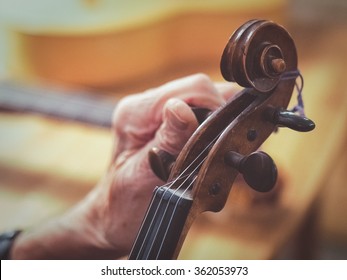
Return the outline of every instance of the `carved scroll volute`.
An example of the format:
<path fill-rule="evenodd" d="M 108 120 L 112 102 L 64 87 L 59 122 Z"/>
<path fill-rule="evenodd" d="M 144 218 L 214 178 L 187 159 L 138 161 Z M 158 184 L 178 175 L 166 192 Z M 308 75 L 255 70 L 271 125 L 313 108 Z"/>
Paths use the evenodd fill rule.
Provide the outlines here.
<path fill-rule="evenodd" d="M 267 93 L 276 87 L 285 72 L 297 71 L 297 57 L 296 50 L 293 39 L 284 28 L 270 21 L 260 20 L 253 20 L 246 23 L 236 30 L 230 38 L 224 50 L 222 57 L 220 66 L 222 74 L 226 81 L 236 82 L 240 85 L 247 88 L 253 88 L 260 92 Z"/>
<path fill-rule="evenodd" d="M 228 80 L 233 81 L 251 89 L 244 91 L 244 95 L 254 96 L 254 100 L 227 126 L 211 149 L 201 169 L 193 190 L 193 195 L 197 201 L 199 211 L 220 211 L 224 206 L 230 191 L 233 182 L 238 172 L 235 168 L 232 168 L 226 164 L 226 154 L 231 151 L 243 155 L 248 155 L 257 150 L 276 128 L 276 124 L 271 121 L 271 115 L 274 109 L 287 108 L 295 85 L 295 81 L 298 74 L 296 49 L 292 38 L 284 28 L 272 22 L 255 20 L 247 23 L 235 32 L 230 39 L 223 54 L 221 64 L 222 75 Z"/>

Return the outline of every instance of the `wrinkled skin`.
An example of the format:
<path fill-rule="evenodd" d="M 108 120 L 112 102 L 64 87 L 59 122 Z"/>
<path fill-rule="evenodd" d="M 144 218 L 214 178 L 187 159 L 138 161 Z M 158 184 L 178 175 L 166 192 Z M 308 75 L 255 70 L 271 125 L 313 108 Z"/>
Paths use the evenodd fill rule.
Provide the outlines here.
<path fill-rule="evenodd" d="M 174 155 L 178 154 L 198 125 L 196 118 L 188 105 L 216 110 L 235 91 L 231 85 L 221 84 L 214 84 L 206 75 L 198 74 L 168 83 L 160 87 L 149 90 L 145 92 L 124 98 L 118 105 L 114 113 L 113 123 L 114 141 L 114 147 L 110 164 L 106 173 L 95 188 L 78 204 L 68 212 L 54 220 L 37 228 L 26 231 L 19 236 L 12 251 L 12 258 L 56 259 L 65 258 L 94 259 L 117 258 L 129 253 L 133 242 L 148 205 L 154 188 L 164 182 L 155 176 L 150 168 L 148 160 L 148 152 L 153 147 L 157 147 Z M 36 245 L 35 251 L 31 250 Z"/>

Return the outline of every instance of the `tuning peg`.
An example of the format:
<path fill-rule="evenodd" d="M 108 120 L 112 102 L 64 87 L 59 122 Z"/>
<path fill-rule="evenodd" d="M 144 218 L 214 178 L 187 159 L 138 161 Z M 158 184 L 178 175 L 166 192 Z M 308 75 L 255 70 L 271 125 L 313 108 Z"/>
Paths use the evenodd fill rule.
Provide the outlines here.
<path fill-rule="evenodd" d="M 263 152 L 255 152 L 247 156 L 244 156 L 235 152 L 231 151 L 225 154 L 225 163 L 238 170 L 243 176 L 248 185 L 257 191 L 262 192 L 267 192 L 271 190 L 274 186 L 276 182 L 277 178 L 277 169 L 275 164 L 271 157 L 267 154 Z"/>
<path fill-rule="evenodd" d="M 281 109 L 277 110 L 271 108 L 268 120 L 277 125 L 287 127 L 300 132 L 307 132 L 313 130 L 315 127 L 315 123 L 311 120 L 305 117 L 297 115 L 293 112 Z"/>
<path fill-rule="evenodd" d="M 155 175 L 164 181 L 167 181 L 169 177 L 170 172 L 174 162 L 175 162 L 175 157 L 169 153 L 163 150 L 159 150 L 156 146 L 149 151 L 148 155 L 150 166 Z"/>

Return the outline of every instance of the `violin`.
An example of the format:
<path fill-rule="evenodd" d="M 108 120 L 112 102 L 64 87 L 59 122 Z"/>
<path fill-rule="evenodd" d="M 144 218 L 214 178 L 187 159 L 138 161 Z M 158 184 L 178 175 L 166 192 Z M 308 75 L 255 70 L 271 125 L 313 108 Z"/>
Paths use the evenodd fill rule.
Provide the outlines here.
<path fill-rule="evenodd" d="M 128 259 L 176 259 L 179 253 L 189 229 L 197 216 L 206 211 L 218 212 L 223 209 L 236 176 L 241 173 L 249 186 L 258 192 L 267 192 L 273 189 L 277 178 L 277 168 L 271 157 L 257 148 L 279 127 L 287 127 L 300 132 L 312 131 L 315 126 L 314 122 L 306 117 L 287 109 L 299 75 L 296 49 L 293 39 L 283 27 L 273 22 L 264 20 L 251 20 L 242 25 L 232 34 L 222 54 L 220 67 L 223 77 L 228 81 L 237 83 L 244 88 L 223 106 L 212 113 L 202 108 L 194 108 L 193 110 L 201 124 L 176 158 L 164 151 L 153 148 L 149 155 L 149 159 L 153 172 L 167 183 L 156 188 Z"/>

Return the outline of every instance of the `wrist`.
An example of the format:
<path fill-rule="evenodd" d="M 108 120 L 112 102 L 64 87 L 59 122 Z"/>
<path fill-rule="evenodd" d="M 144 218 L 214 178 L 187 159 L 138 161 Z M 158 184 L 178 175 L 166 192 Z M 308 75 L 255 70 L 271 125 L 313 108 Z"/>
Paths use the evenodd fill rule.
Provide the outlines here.
<path fill-rule="evenodd" d="M 115 176 L 116 172 L 112 169 L 110 169 L 101 180 L 98 185 L 92 192 L 87 199 L 85 207 L 86 210 L 85 215 L 80 215 L 85 217 L 86 224 L 90 230 L 90 238 L 96 247 L 106 251 L 114 251 L 116 256 L 119 257 L 126 255 L 130 249 L 127 241 L 129 237 L 123 217 L 121 213 L 124 207 L 118 208 L 123 205 L 119 193 L 115 197 L 112 192 L 115 188 L 116 181 Z"/>
<path fill-rule="evenodd" d="M 11 258 L 14 259 L 115 259 L 121 256 L 117 250 L 109 244 L 105 238 L 101 227 L 100 218 L 96 209 L 93 198 L 94 194 L 90 194 L 80 203 L 63 215 L 39 226 L 23 231 L 15 241 L 11 250 Z"/>
<path fill-rule="evenodd" d="M 100 259 L 118 258 L 118 257 L 122 256 L 119 248 L 114 244 L 109 241 L 106 234 L 107 230 L 105 226 L 105 213 L 104 209 L 106 204 L 103 191 L 97 187 L 82 201 L 63 216 L 60 219 L 61 228 L 72 238 L 76 238 L 75 242 L 79 244 L 79 246 L 83 252 L 83 258 Z"/>

